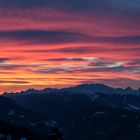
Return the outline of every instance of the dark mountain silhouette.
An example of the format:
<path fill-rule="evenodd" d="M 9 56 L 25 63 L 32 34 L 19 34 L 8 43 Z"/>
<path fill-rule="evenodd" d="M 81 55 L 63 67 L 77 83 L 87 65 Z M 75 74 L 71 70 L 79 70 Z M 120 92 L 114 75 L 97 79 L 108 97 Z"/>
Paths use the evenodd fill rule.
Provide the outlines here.
<path fill-rule="evenodd" d="M 12 100 L 2 96 L 0 96 L 0 136 L 0 140 L 23 140 L 21 139 L 30 140 L 49 140 L 51 136 L 50 136 L 51 134 L 54 129 L 58 129 L 57 124 L 53 121 L 36 113 L 18 105 L 13 101 Z M 55 140 L 57 140 L 56 138 Z"/>
<path fill-rule="evenodd" d="M 140 90 L 134 90 L 130 88 L 123 89 L 119 88 L 112 88 L 108 86 L 100 84 L 84 84 L 73 87 L 60 89 L 55 89 L 47 88 L 43 90 L 36 90 L 34 89 L 25 91 L 20 93 L 16 93 L 10 94 L 6 93 L 3 95 L 13 99 L 18 104 L 30 110 L 37 112 L 42 115 L 51 118 L 57 122 L 60 127 L 64 130 L 65 139 L 70 140 L 89 140 L 93 139 L 98 140 L 139 140 L 140 138 Z"/>
<path fill-rule="evenodd" d="M 116 89 L 102 84 L 84 84 L 73 87 L 59 89 L 47 88 L 42 90 L 28 89 L 30 90 L 14 93 L 5 93 L 2 95 L 11 98 L 16 101 L 20 103 L 19 104 L 24 105 L 24 104 L 28 106 L 28 100 L 32 107 L 33 102 L 36 102 L 36 100 L 43 101 L 51 95 L 49 94 L 59 94 L 64 93 L 66 94 L 64 95 L 81 94 L 79 95 L 83 94 L 89 97 L 92 101 L 104 106 L 111 107 L 113 108 L 120 107 L 130 110 L 140 111 L 140 101 L 139 103 L 140 97 L 140 90 L 133 90 L 133 89 L 129 87 L 125 89 L 117 88 Z M 56 97 L 52 99 L 56 101 Z M 27 105 L 26 103 L 27 101 Z M 61 98 L 60 99 L 61 101 Z"/>
<path fill-rule="evenodd" d="M 90 95 L 98 92 L 110 94 L 118 93 L 119 94 L 139 94 L 140 92 L 139 88 L 138 90 L 131 89 L 133 88 L 129 87 L 125 88 L 127 89 L 117 88 L 113 88 L 103 84 L 83 84 L 76 86 L 67 88 L 63 88 L 59 89 L 55 88 L 46 88 L 42 90 L 32 89 L 27 89 L 29 90 L 13 93 L 8 93 L 6 92 L 2 95 L 7 96 L 11 96 L 13 99 L 13 97 L 18 95 L 19 96 L 33 94 L 41 94 L 45 93 L 46 95 L 46 93 L 63 92 L 76 93 L 90 94 Z"/>

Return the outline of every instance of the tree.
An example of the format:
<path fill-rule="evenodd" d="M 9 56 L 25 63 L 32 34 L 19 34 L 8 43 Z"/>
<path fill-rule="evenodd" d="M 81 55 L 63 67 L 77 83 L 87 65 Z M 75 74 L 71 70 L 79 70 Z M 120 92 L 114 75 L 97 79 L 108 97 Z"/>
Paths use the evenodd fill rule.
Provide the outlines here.
<path fill-rule="evenodd" d="M 53 127 L 48 134 L 48 140 L 63 140 L 63 134 L 62 130 L 61 130 L 57 127 Z"/>

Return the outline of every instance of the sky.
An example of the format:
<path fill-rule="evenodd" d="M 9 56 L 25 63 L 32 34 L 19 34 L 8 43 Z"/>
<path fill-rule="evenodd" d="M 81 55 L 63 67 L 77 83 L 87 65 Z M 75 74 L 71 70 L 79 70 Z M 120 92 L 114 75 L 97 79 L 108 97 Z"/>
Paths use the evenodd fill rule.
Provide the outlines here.
<path fill-rule="evenodd" d="M 66 87 L 84 83 L 101 83 L 116 87 L 125 87 L 130 86 L 134 88 L 140 87 L 140 0 L 0 0 L 0 92 L 18 91 L 33 88 L 41 89 L 45 87 Z"/>

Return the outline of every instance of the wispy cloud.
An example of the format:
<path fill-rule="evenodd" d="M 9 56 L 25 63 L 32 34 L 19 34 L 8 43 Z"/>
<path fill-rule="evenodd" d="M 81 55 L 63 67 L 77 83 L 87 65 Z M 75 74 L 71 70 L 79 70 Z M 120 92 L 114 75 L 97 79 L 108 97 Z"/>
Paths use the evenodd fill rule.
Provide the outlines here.
<path fill-rule="evenodd" d="M 9 90 L 23 89 L 35 86 L 38 88 L 46 85 L 59 87 L 77 84 L 90 81 L 101 82 L 116 86 L 121 86 L 120 83 L 124 86 L 129 84 L 134 87 L 138 86 L 140 79 L 140 34 L 140 2 L 136 0 L 105 0 L 107 1 L 99 0 L 58 0 L 1 0 L 0 3 L 0 81 L 3 92 L 7 88 Z"/>

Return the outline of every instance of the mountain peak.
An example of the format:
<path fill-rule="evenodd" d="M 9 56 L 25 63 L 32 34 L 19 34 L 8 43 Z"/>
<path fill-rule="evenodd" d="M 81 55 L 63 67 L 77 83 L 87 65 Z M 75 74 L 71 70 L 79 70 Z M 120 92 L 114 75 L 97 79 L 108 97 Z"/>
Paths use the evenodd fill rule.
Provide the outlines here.
<path fill-rule="evenodd" d="M 108 86 L 103 84 L 96 83 L 94 84 L 95 83 L 92 83 L 88 84 L 81 84 L 75 87 L 105 87 L 112 88 Z"/>
<path fill-rule="evenodd" d="M 127 87 L 126 90 L 134 90 L 130 87 Z"/>
<path fill-rule="evenodd" d="M 90 84 L 82 84 L 75 87 L 75 88 L 79 88 L 86 89 L 84 88 L 95 90 L 99 89 L 98 90 L 110 89 L 114 89 L 106 85 L 102 84 L 95 83 L 97 84 L 92 83 Z"/>

